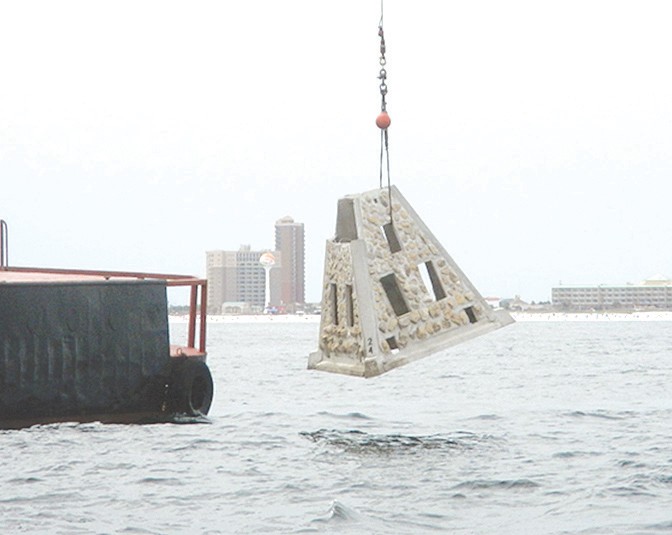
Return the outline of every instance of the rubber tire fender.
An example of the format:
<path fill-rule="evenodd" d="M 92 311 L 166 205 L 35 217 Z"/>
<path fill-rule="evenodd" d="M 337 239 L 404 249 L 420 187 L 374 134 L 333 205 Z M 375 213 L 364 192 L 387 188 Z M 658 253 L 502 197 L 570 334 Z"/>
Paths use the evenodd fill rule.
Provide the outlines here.
<path fill-rule="evenodd" d="M 171 405 L 173 412 L 185 414 L 189 416 L 196 416 L 207 415 L 213 399 L 214 387 L 212 376 L 208 367 L 205 363 L 191 358 L 175 358 L 172 363 L 171 384 Z"/>

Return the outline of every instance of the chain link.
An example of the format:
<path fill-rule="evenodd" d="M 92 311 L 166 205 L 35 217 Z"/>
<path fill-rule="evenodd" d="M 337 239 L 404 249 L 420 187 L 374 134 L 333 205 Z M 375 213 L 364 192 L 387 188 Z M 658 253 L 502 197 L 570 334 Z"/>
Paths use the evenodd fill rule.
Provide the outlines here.
<path fill-rule="evenodd" d="M 387 83 L 386 59 L 385 56 L 386 48 L 383 28 L 382 25 L 382 16 L 381 18 L 381 25 L 379 25 L 378 34 L 380 38 L 380 54 L 379 63 L 381 67 L 379 73 L 381 100 L 381 111 L 386 111 L 386 105 Z"/>

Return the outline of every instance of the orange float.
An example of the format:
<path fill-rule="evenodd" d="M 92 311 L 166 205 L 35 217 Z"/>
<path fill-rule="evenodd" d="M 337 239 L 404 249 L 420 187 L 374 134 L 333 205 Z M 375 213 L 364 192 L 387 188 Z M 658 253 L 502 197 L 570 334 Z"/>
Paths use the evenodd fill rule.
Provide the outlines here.
<path fill-rule="evenodd" d="M 376 125 L 381 129 L 386 129 L 390 126 L 391 122 L 391 120 L 387 112 L 383 111 L 377 116 L 376 121 Z"/>

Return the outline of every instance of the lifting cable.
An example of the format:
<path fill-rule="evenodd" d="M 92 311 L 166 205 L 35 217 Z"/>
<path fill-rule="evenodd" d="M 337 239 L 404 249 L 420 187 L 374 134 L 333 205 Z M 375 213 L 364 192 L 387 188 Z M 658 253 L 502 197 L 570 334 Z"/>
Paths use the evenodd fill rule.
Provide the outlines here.
<path fill-rule="evenodd" d="M 387 111 L 386 95 L 388 90 L 387 85 L 386 56 L 385 58 L 386 48 L 383 26 L 383 0 L 381 0 L 381 14 L 378 29 L 378 34 L 380 38 L 380 53 L 379 62 L 380 68 L 378 78 L 380 82 L 379 88 L 381 96 L 381 111 L 376 120 L 376 125 L 381 129 L 380 148 L 379 188 L 383 189 L 383 168 L 385 167 L 387 178 L 387 182 L 390 217 L 390 223 L 393 223 L 392 214 L 391 181 L 390 177 L 389 154 L 388 129 L 391 121 Z"/>

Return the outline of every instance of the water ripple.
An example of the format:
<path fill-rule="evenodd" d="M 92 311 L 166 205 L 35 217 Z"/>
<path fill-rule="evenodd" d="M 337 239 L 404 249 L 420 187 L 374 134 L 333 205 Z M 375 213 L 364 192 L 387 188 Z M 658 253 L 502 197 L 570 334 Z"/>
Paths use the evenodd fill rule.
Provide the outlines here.
<path fill-rule="evenodd" d="M 579 410 L 573 411 L 567 414 L 567 416 L 579 418 L 594 418 L 610 420 L 622 420 L 636 416 L 636 413 L 629 411 L 612 412 L 604 410 L 590 411 L 586 412 Z"/>
<path fill-rule="evenodd" d="M 352 412 L 344 414 L 341 414 L 324 411 L 321 411 L 316 414 L 319 416 L 325 416 L 330 417 L 335 419 L 354 420 L 372 420 L 374 419 L 360 412 Z"/>
<path fill-rule="evenodd" d="M 647 525 L 643 528 L 652 531 L 660 531 L 669 534 L 672 530 L 672 519 L 668 521 L 659 522 L 659 523 Z"/>
<path fill-rule="evenodd" d="M 534 489 L 541 486 L 537 483 L 528 479 L 517 479 L 513 480 L 474 480 L 462 482 L 452 487 L 453 490 L 461 490 L 465 489 L 472 490 L 494 489 L 517 490 L 521 489 L 525 490 L 530 489 Z"/>
<path fill-rule="evenodd" d="M 330 447 L 335 447 L 351 453 L 401 453 L 422 450 L 462 450 L 470 448 L 483 439 L 472 434 L 464 432 L 452 436 L 434 435 L 420 436 L 397 434 L 371 434 L 357 430 L 321 429 L 313 432 L 300 432 L 300 436 L 316 443 L 324 444 Z"/>

